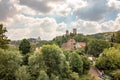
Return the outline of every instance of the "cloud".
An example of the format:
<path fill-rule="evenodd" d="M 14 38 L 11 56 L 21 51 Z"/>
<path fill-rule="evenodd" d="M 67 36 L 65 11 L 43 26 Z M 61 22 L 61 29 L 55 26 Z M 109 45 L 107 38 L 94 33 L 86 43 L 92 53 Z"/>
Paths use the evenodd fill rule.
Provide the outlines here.
<path fill-rule="evenodd" d="M 55 8 L 52 10 L 53 14 L 56 13 L 56 15 L 65 17 L 68 16 L 68 15 L 73 13 L 73 11 L 77 10 L 79 8 L 85 7 L 87 4 L 88 3 L 82 0 L 73 0 L 75 1 L 67 0 L 62 0 L 57 4 L 50 4 Z"/>
<path fill-rule="evenodd" d="M 11 17 L 16 14 L 16 9 L 13 4 L 13 1 L 11 0 L 12 1 L 8 0 L 1 0 L 0 3 L 0 21 L 4 21 L 9 17 Z"/>
<path fill-rule="evenodd" d="M 50 4 L 52 4 L 50 3 L 54 4 L 58 2 L 63 0 L 19 0 L 21 6 L 22 5 L 27 6 L 28 7 L 41 13 L 42 13 L 46 14 L 50 12 L 53 8 Z"/>
<path fill-rule="evenodd" d="M 108 32 L 120 30 L 120 14 L 118 14 L 117 18 L 115 20 L 111 20 L 106 22 L 101 23 L 94 21 L 90 21 L 80 20 L 80 19 L 76 21 L 72 22 L 72 24 L 71 24 L 73 28 L 77 28 L 77 29 L 79 33 L 88 34 L 92 34 L 104 32 Z"/>
<path fill-rule="evenodd" d="M 77 20 L 77 21 L 72 23 L 73 28 L 77 28 L 77 29 L 79 33 L 88 34 L 92 34 L 102 32 L 102 29 L 99 23 L 98 22 L 90 21 L 79 20 L 81 19 Z"/>
<path fill-rule="evenodd" d="M 119 13 L 117 17 L 114 21 L 112 20 L 108 21 L 101 24 L 103 31 L 104 32 L 115 31 L 120 30 L 120 15 Z"/>
<path fill-rule="evenodd" d="M 0 22 L 1 22 L 7 27 L 8 31 L 8 33 L 7 34 L 10 39 L 19 39 L 31 37 L 36 37 L 40 36 L 43 39 L 49 40 L 57 36 L 61 35 L 65 33 L 66 29 L 70 30 L 73 28 L 77 28 L 79 33 L 87 34 L 91 34 L 101 32 L 115 31 L 120 29 L 120 16 L 119 12 L 120 6 L 120 0 L 0 0 Z M 118 15 L 116 19 L 116 17 L 117 13 Z M 114 13 L 112 12 L 117 11 Z"/>
<path fill-rule="evenodd" d="M 34 10 L 38 13 L 40 13 L 42 15 L 56 15 L 65 17 L 66 16 L 72 12 L 70 11 L 73 11 L 79 8 L 81 8 L 87 5 L 85 4 L 88 3 L 82 0 L 74 0 L 74 2 L 69 0 L 21 0 L 19 1 L 20 5 L 25 6 Z"/>
<path fill-rule="evenodd" d="M 50 5 L 49 7 L 48 5 L 46 1 L 47 0 L 39 0 L 41 1 L 35 0 L 20 0 L 20 4 L 23 5 L 25 5 L 35 10 L 45 13 L 49 12 L 51 9 Z"/>
<path fill-rule="evenodd" d="M 76 10 L 87 6 L 87 2 L 84 0 L 77 0 L 71 1 L 73 0 L 67 0 L 66 3 L 66 5 L 67 3 L 69 7 L 74 11 Z"/>
<path fill-rule="evenodd" d="M 16 17 L 15 15 L 13 19 L 15 20 L 13 22 L 8 25 L 10 26 L 6 26 L 8 30 L 7 36 L 8 34 L 9 38 L 14 40 L 19 39 L 25 38 L 34 37 L 40 36 L 42 39 L 47 40 L 53 39 L 54 37 L 60 35 L 64 34 L 65 31 L 64 31 L 66 28 L 67 27 L 65 23 L 57 23 L 55 19 L 53 18 L 46 17 L 44 18 L 39 18 L 27 17 L 23 15 L 16 15 Z"/>
<path fill-rule="evenodd" d="M 99 21 L 102 20 L 109 11 L 109 7 L 107 5 L 107 0 L 84 0 L 87 1 L 87 6 L 76 10 L 75 12 L 74 10 L 74 15 L 75 15 L 79 18 L 85 20 L 95 21 Z"/>
<path fill-rule="evenodd" d="M 110 7 L 116 9 L 120 9 L 120 0 L 109 0 L 108 4 L 109 6 Z"/>

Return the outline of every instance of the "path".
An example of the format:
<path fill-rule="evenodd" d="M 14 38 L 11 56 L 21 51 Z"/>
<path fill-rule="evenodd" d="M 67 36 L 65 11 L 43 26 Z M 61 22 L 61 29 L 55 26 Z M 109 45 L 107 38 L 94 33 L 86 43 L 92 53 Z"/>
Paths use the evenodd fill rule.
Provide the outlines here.
<path fill-rule="evenodd" d="M 101 75 L 100 73 L 95 67 L 91 66 L 89 72 L 90 75 L 96 79 L 94 80 L 103 80 L 98 77 Z"/>

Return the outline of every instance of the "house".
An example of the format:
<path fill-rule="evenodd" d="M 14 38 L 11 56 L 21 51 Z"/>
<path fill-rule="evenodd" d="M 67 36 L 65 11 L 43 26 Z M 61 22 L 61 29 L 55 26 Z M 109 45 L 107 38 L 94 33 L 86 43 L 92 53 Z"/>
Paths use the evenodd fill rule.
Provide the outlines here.
<path fill-rule="evenodd" d="M 62 44 L 61 48 L 67 50 L 72 50 L 76 48 L 77 49 L 83 48 L 87 45 L 86 44 L 85 42 L 77 42 L 73 39 L 69 39 L 67 42 Z"/>
<path fill-rule="evenodd" d="M 76 45 L 76 48 L 83 48 L 87 45 L 86 44 L 85 42 L 80 42 L 76 43 L 75 47 Z"/>
<path fill-rule="evenodd" d="M 61 47 L 62 48 L 66 50 L 72 50 L 76 47 L 75 46 L 76 41 L 74 39 L 70 39 L 70 41 L 69 39 L 67 43 L 63 43 Z"/>

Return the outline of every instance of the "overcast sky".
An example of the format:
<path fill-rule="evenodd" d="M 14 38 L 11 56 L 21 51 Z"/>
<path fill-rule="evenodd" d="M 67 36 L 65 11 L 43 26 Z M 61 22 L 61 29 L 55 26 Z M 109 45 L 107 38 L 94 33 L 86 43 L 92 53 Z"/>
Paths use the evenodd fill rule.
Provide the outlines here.
<path fill-rule="evenodd" d="M 10 39 L 15 40 L 32 37 L 34 38 L 39 36 L 42 38 L 40 39 L 50 40 L 59 35 L 63 35 L 67 29 L 71 31 L 72 31 L 73 28 L 77 28 L 78 32 L 80 33 L 87 34 L 91 34 L 103 32 L 114 31 L 120 30 L 120 0 L 0 0 L 0 23 L 3 23 L 4 26 L 7 27 L 8 32 L 7 35 Z"/>

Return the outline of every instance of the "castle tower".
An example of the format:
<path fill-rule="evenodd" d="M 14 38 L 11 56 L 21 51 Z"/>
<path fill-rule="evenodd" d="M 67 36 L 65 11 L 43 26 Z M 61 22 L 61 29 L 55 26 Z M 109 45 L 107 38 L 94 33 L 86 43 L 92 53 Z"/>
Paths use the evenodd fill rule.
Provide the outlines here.
<path fill-rule="evenodd" d="M 73 34 L 77 34 L 77 29 L 75 28 L 73 28 Z"/>
<path fill-rule="evenodd" d="M 69 35 L 69 31 L 67 29 L 66 31 L 66 35 Z"/>
<path fill-rule="evenodd" d="M 41 40 L 41 38 L 39 36 L 36 40 L 36 42 L 40 42 Z"/>

